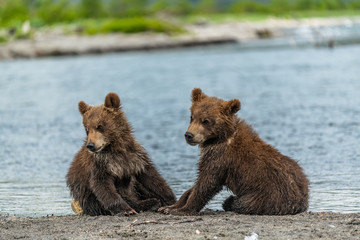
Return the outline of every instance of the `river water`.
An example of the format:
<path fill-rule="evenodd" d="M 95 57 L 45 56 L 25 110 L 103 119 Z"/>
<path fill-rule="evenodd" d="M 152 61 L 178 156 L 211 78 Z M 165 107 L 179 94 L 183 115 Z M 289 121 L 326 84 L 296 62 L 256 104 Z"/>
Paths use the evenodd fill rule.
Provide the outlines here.
<path fill-rule="evenodd" d="M 131 53 L 5 61 L 0 63 L 0 215 L 8 214 L 26 216 L 63 215 L 72 214 L 70 206 L 71 199 L 65 181 L 65 176 L 74 155 L 80 147 L 85 136 L 76 104 L 81 100 L 93 105 L 102 104 L 106 94 L 111 91 L 118 93 L 124 110 L 135 131 L 136 137 L 145 147 L 159 170 L 178 197 L 191 186 L 196 178 L 196 165 L 199 155 L 199 149 L 186 144 L 183 136 L 189 121 L 190 94 L 193 87 L 201 87 L 205 93 L 226 99 L 239 98 L 243 106 L 238 115 L 251 124 L 261 137 L 285 154 L 297 160 L 310 179 L 310 211 L 356 212 L 360 211 L 360 61 L 360 45 L 337 47 L 333 49 L 308 47 L 296 48 L 243 49 L 236 45 L 229 46 Z M 224 190 L 206 206 L 213 209 L 221 209 L 221 201 L 232 193 Z"/>

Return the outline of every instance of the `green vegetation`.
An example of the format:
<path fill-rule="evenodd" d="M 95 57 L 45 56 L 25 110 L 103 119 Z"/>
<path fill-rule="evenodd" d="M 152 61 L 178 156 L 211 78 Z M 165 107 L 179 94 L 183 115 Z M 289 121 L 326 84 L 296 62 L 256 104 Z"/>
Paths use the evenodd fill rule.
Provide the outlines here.
<path fill-rule="evenodd" d="M 0 43 L 2 43 L 7 42 L 7 38 L 4 36 L 0 35 Z"/>
<path fill-rule="evenodd" d="M 230 0 L 226 1 L 210 0 L 107 0 L 79 0 L 75 1 L 71 0 L 0 0 L 0 26 L 12 26 L 30 19 L 35 25 L 40 26 L 58 23 L 66 23 L 81 19 L 133 18 L 140 17 L 155 17 L 160 15 L 173 16 L 205 15 L 220 14 L 237 14 L 246 15 L 253 14 L 257 15 L 261 14 L 266 15 L 287 16 L 295 14 L 310 12 L 322 15 L 323 11 L 330 14 L 339 11 L 346 14 L 347 11 L 359 11 L 360 16 L 360 0 L 266 0 L 261 1 L 247 0 Z"/>
<path fill-rule="evenodd" d="M 164 21 L 154 19 L 150 19 L 138 17 L 138 18 L 114 19 L 109 19 L 96 22 L 92 20 L 85 21 L 83 24 L 84 30 L 87 34 L 110 33 L 118 32 L 127 33 L 136 33 L 149 31 L 152 32 L 160 32 L 168 34 L 175 34 L 183 32 L 182 28 L 179 27 Z"/>
<path fill-rule="evenodd" d="M 292 18 L 342 16 L 360 16 L 360 0 L 354 0 L 229 0 L 225 1 L 213 0 L 75 0 L 0 0 L 0 29 L 6 29 L 7 33 L 0 32 L 0 41 L 5 41 L 10 37 L 29 37 L 31 33 L 23 31 L 23 23 L 30 20 L 31 29 L 55 25 L 78 25 L 77 29 L 81 29 L 83 33 L 91 34 L 115 32 L 133 33 L 146 31 L 157 32 L 163 32 L 169 34 L 182 33 L 182 28 L 158 19 L 165 19 L 174 18 L 181 22 L 197 21 L 200 17 L 212 21 L 241 20 L 250 20 L 254 21 L 266 19 L 270 16 Z"/>

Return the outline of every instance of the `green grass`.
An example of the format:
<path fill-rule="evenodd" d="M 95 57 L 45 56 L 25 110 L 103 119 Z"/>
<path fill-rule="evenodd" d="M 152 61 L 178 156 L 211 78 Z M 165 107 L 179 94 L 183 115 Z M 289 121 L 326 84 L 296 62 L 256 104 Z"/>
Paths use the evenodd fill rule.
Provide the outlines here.
<path fill-rule="evenodd" d="M 259 13 L 247 13 L 243 14 L 227 13 L 215 13 L 213 14 L 197 14 L 189 15 L 177 18 L 180 22 L 187 23 L 194 23 L 203 20 L 216 23 L 226 22 L 237 21 L 251 21 L 256 22 L 263 21 L 274 15 Z"/>
<path fill-rule="evenodd" d="M 360 16 L 360 0 L 269 0 L 265 1 L 245 0 L 220 1 L 216 0 L 200 0 L 196 1 L 182 0 L 76 0 L 0 0 L 0 27 L 12 27 L 16 24 L 23 22 L 30 19 L 32 26 L 38 27 L 56 24 L 68 24 L 86 19 L 93 18 L 98 20 L 105 19 L 112 21 L 112 19 L 125 19 L 132 18 L 132 23 L 108 23 L 115 26 L 106 26 L 112 31 L 121 31 L 132 32 L 125 26 L 118 25 L 132 25 L 136 28 L 134 32 L 144 29 L 144 31 L 168 28 L 161 26 L 160 28 L 158 23 L 144 23 L 145 20 L 138 20 L 136 24 L 134 19 L 148 18 L 152 19 L 159 15 L 173 16 L 186 22 L 194 22 L 201 17 L 213 22 L 217 22 L 237 20 L 256 21 L 260 21 L 272 16 L 283 17 L 297 17 L 301 18 L 310 17 L 357 16 Z"/>
<path fill-rule="evenodd" d="M 2 43 L 6 43 L 8 40 L 8 38 L 4 36 L 0 35 L 0 45 Z"/>
<path fill-rule="evenodd" d="M 180 27 L 171 23 L 155 19 L 145 18 L 130 18 L 126 19 L 108 19 L 99 21 L 89 20 L 83 22 L 84 33 L 91 35 L 95 34 L 118 33 L 126 33 L 128 34 L 133 33 L 148 32 L 165 33 L 169 35 L 174 35 L 179 34 L 185 31 Z"/>
<path fill-rule="evenodd" d="M 311 10 L 306 11 L 293 11 L 281 14 L 265 13 L 228 13 L 206 14 L 196 14 L 179 17 L 176 17 L 178 21 L 184 24 L 190 24 L 205 20 L 206 21 L 214 23 L 218 23 L 236 21 L 242 21 L 259 22 L 264 21 L 270 18 L 291 19 L 314 18 L 344 17 L 360 17 L 360 11 L 352 10 L 339 10 L 327 11 Z"/>

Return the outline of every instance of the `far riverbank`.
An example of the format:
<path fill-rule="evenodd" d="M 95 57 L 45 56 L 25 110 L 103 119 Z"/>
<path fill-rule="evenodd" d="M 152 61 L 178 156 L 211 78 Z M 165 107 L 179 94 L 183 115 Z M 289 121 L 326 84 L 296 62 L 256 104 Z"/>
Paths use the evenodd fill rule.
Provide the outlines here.
<path fill-rule="evenodd" d="M 289 30 L 298 29 L 310 29 L 315 31 L 320 28 L 324 27 L 339 26 L 348 27 L 356 24 L 360 24 L 360 17 L 342 17 L 340 18 L 319 18 L 297 19 L 278 19 L 274 18 L 258 22 L 242 21 L 232 21 L 220 23 L 201 22 L 194 24 L 184 26 L 187 33 L 179 35 L 172 36 L 160 33 L 117 34 L 95 35 L 91 36 L 85 35 L 69 35 L 60 29 L 36 32 L 31 39 L 17 40 L 4 44 L 0 45 L 0 59 L 29 58 L 52 56 L 61 56 L 118 52 L 161 49 L 187 47 L 221 44 L 238 43 L 244 43 L 259 39 L 270 38 L 289 37 Z M 321 41 L 326 45 L 333 46 L 336 41 L 329 36 L 325 36 Z"/>

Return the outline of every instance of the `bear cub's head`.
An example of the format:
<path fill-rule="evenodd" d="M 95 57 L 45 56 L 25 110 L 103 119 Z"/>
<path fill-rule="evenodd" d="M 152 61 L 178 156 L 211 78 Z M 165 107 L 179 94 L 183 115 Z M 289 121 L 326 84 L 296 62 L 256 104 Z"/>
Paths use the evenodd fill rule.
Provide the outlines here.
<path fill-rule="evenodd" d="M 201 146 L 208 144 L 224 142 L 233 135 L 236 129 L 236 125 L 237 119 L 236 114 L 240 109 L 240 101 L 237 99 L 227 101 L 214 97 L 210 97 L 203 93 L 199 87 L 192 90 L 192 105 L 190 109 L 191 113 L 190 124 L 185 134 L 185 138 L 188 144 L 193 145 L 193 146 L 198 144 Z"/>
<path fill-rule="evenodd" d="M 91 153 L 99 153 L 105 149 L 115 140 L 119 140 L 119 133 L 123 132 L 130 131 L 130 130 L 124 115 L 120 107 L 120 100 L 117 94 L 113 93 L 109 93 L 106 97 L 103 105 L 97 106 L 91 106 L 82 101 L 78 103 L 79 110 L 83 117 L 83 124 L 86 131 L 86 146 L 87 150 Z"/>

